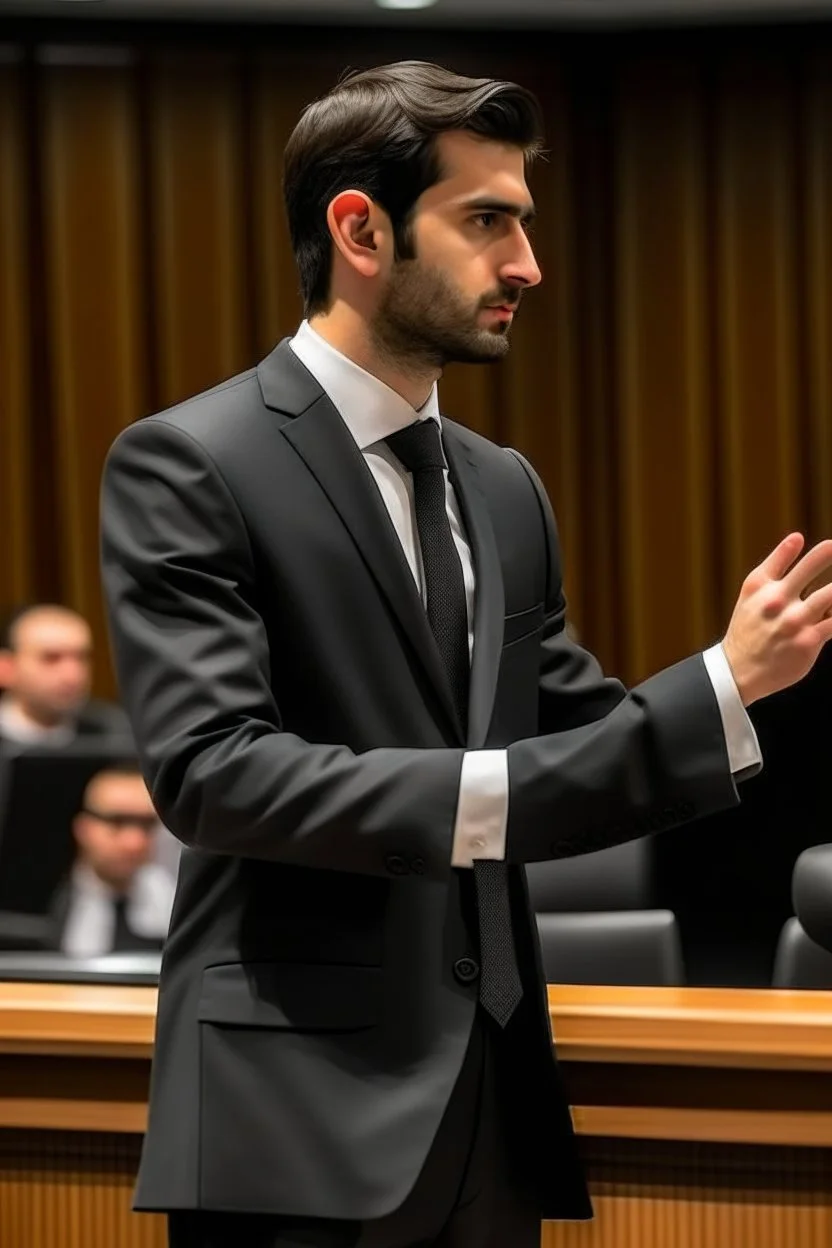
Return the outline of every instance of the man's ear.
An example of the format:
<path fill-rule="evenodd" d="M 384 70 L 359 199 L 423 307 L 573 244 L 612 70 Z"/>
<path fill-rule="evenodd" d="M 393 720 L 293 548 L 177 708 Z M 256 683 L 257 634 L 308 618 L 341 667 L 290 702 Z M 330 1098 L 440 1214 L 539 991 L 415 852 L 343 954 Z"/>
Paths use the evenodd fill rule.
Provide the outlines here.
<path fill-rule="evenodd" d="M 348 190 L 340 193 L 330 202 L 327 211 L 327 223 L 335 245 L 348 264 L 360 275 L 366 277 L 376 277 L 380 267 L 380 258 L 378 254 L 379 230 L 382 223 L 379 209 L 367 195 L 360 191 Z"/>
<path fill-rule="evenodd" d="M 79 849 L 83 849 L 85 842 L 85 816 L 80 813 L 74 817 L 72 824 L 72 829 L 74 841 Z"/>

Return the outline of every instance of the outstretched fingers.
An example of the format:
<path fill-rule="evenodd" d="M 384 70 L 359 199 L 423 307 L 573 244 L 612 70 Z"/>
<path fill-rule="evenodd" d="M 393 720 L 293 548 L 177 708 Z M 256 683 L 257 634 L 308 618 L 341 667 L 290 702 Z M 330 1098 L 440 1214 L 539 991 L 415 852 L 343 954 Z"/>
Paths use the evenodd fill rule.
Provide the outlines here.
<path fill-rule="evenodd" d="M 755 570 L 767 578 L 779 580 L 785 576 L 794 563 L 804 545 L 804 538 L 802 534 L 795 532 L 786 536 L 770 553 Z"/>

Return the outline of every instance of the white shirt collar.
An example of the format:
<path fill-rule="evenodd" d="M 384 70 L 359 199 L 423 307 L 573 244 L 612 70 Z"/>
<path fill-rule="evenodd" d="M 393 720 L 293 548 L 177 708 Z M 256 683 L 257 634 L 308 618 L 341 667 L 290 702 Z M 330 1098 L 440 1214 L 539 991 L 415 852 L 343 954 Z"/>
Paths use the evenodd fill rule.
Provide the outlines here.
<path fill-rule="evenodd" d="M 419 419 L 434 419 L 441 428 L 437 389 L 435 383 L 425 404 L 417 411 L 400 395 L 379 379 L 359 366 L 328 343 L 304 319 L 290 343 L 290 348 L 321 385 L 335 406 L 360 450 L 364 450 Z"/>
<path fill-rule="evenodd" d="M 62 746 L 71 742 L 76 735 L 74 723 L 69 722 L 46 728 L 28 719 L 16 704 L 8 697 L 0 697 L 0 736 L 21 745 L 46 745 L 51 744 Z"/>
<path fill-rule="evenodd" d="M 155 863 L 150 862 L 139 868 L 130 882 L 125 894 L 129 903 L 133 903 L 155 893 L 160 893 L 164 899 L 169 884 L 173 888 L 173 880 L 169 872 Z M 99 876 L 83 858 L 77 857 L 71 869 L 72 883 L 79 893 L 89 898 L 93 898 L 114 901 L 122 894 Z"/>
<path fill-rule="evenodd" d="M 115 900 L 118 895 L 115 889 L 107 883 L 85 862 L 81 859 L 77 859 L 72 868 L 72 879 L 75 889 L 86 897 L 111 901 Z"/>
<path fill-rule="evenodd" d="M 73 957 L 96 957 L 104 955 L 112 946 L 115 918 L 112 902 L 118 894 L 79 859 L 73 867 L 70 906 L 61 940 L 62 952 Z M 174 880 L 165 869 L 150 862 L 140 869 L 132 881 L 127 896 L 127 918 L 130 928 L 139 936 L 158 939 L 164 938 L 168 929 L 175 888 Z"/>

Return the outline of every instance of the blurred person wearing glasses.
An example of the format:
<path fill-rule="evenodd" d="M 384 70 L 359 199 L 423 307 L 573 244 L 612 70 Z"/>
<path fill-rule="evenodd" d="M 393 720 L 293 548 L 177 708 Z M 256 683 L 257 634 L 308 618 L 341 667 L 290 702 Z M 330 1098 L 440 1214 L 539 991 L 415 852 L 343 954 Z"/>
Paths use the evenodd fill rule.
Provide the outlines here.
<path fill-rule="evenodd" d="M 96 773 L 85 790 L 82 808 L 72 824 L 78 852 L 70 877 L 57 891 L 51 909 L 54 946 L 71 957 L 96 957 L 115 952 L 148 952 L 161 950 L 167 932 L 175 887 L 171 873 L 154 861 L 155 841 L 161 826 L 140 771 L 133 763 L 125 762 Z"/>

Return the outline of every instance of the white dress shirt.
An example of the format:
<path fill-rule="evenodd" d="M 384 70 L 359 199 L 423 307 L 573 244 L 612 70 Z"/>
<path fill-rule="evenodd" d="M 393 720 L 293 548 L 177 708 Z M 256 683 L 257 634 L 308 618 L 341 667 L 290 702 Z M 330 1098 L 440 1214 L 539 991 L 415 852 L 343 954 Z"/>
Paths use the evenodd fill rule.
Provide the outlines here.
<path fill-rule="evenodd" d="M 16 704 L 7 697 L 0 697 L 0 739 L 6 739 L 18 745 L 27 746 L 33 745 L 44 746 L 48 745 L 63 746 L 71 743 L 76 737 L 75 723 L 69 722 L 48 727 L 38 724 L 27 718 Z"/>
<path fill-rule="evenodd" d="M 419 419 L 434 419 L 442 431 L 436 384 L 422 408 L 416 411 L 403 397 L 331 346 L 304 321 L 290 344 L 293 351 L 327 393 L 355 441 L 376 482 L 424 602 L 426 596 L 416 520 L 412 476 L 382 440 Z M 508 763 L 505 749 L 465 751 L 462 767 L 452 850 L 452 866 L 470 867 L 474 858 L 504 859 L 505 853 L 509 792 Z M 762 761 L 756 734 L 745 710 L 720 644 L 702 655 L 716 695 L 724 729 L 731 771 L 735 774 Z M 469 657 L 472 651 L 476 585 L 473 562 L 456 497 L 445 467 L 446 510 L 463 571 L 467 605 Z"/>
<path fill-rule="evenodd" d="M 115 928 L 114 902 L 117 894 L 85 864 L 78 862 L 72 870 L 69 909 L 61 940 L 61 949 L 67 956 L 83 958 L 104 956 L 112 951 Z M 167 936 L 175 889 L 175 881 L 167 870 L 158 864 L 148 863 L 136 873 L 127 895 L 126 922 L 131 931 L 142 938 L 163 940 Z"/>

